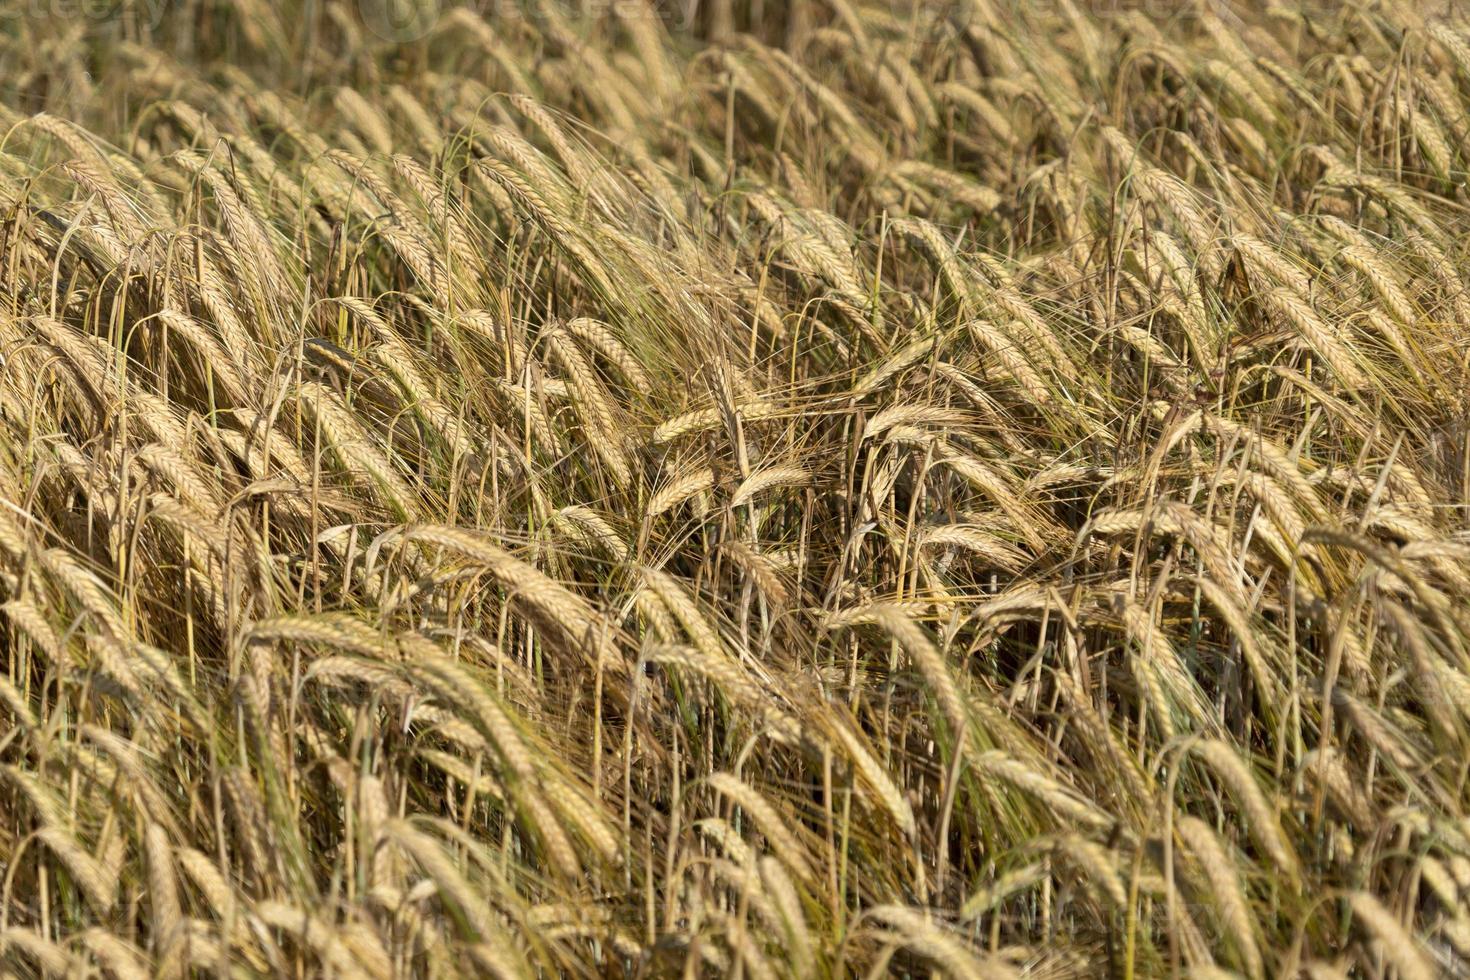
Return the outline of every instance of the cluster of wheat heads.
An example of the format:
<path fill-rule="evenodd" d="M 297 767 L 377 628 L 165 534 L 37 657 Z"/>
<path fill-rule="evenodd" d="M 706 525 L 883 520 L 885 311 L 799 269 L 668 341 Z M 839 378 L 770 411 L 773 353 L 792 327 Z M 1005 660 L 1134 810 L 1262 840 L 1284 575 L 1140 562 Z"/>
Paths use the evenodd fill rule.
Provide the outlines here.
<path fill-rule="evenodd" d="M 1470 954 L 1470 258 L 1470 32 L 1396 4 L 1187 6 L 811 1 L 712 4 L 683 24 L 638 1 L 447 8 L 423 38 L 384 42 L 353 3 L 176 2 L 156 24 L 140 2 L 100 17 L 11 16 L 0 34 L 0 965 L 15 976 L 845 975 L 1427 977 L 1464 970 Z"/>

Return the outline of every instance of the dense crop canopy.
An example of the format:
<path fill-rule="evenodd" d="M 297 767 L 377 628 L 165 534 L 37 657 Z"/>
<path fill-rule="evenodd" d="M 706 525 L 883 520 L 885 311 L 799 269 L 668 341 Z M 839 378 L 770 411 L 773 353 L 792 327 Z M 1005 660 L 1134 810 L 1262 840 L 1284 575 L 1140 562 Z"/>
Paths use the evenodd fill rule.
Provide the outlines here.
<path fill-rule="evenodd" d="M 1470 197 L 1470 31 L 1405 4 L 720 0 L 699 4 L 509 2 L 404 8 L 384 0 L 180 0 L 21 11 L 0 21 L 0 965 L 17 974 L 149 976 L 929 976 L 1440 976 L 1470 960 Z"/>

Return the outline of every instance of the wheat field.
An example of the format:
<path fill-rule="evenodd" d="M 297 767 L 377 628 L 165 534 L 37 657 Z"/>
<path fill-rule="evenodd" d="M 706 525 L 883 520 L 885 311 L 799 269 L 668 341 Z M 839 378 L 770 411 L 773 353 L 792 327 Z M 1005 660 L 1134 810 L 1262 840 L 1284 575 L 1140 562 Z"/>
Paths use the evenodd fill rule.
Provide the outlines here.
<path fill-rule="evenodd" d="M 20 977 L 1067 977 L 1470 977 L 1470 27 L 1433 4 L 1081 0 L 497 0 L 467 5 L 381 0 L 29 0 L 0 19 L 0 973 Z"/>

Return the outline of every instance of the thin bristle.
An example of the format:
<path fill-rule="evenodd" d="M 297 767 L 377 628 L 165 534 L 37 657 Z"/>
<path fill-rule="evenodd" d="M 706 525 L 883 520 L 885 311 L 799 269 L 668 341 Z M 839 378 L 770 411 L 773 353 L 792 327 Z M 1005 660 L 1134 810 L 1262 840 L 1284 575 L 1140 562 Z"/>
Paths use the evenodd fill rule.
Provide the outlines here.
<path fill-rule="evenodd" d="M 444 2 L 151 2 L 9 5 L 0 38 L 0 647 L 0 976 L 504 976 L 1460 976 L 1470 960 L 1470 247 L 1470 33 L 1461 19 L 1408 3 L 883 3 L 867 0 L 448 4 Z"/>

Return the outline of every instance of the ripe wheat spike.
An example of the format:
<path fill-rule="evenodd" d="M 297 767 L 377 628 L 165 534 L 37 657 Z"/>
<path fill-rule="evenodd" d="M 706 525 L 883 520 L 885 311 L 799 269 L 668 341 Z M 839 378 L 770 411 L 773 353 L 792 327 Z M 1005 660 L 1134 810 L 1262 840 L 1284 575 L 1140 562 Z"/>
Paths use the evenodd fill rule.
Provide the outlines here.
<path fill-rule="evenodd" d="M 1470 977 L 1470 146 L 1470 24 L 1443 4 L 1231 0 L 1183 5 L 955 0 L 352 2 L 173 0 L 168 4 L 10 4 L 0 30 L 0 976 L 741 977 Z"/>

